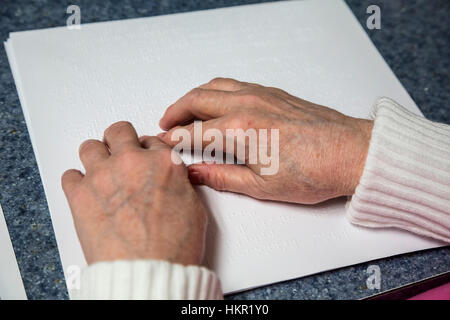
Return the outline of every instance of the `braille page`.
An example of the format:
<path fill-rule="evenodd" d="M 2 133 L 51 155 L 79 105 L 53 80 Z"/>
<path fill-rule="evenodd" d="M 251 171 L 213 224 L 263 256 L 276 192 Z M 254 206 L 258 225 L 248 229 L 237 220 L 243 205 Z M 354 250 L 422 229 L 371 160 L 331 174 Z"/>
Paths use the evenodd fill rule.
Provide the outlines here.
<path fill-rule="evenodd" d="M 15 255 L 9 235 L 6 223 L 1 206 L 0 207 L 0 300 L 26 300 L 27 298 L 18 266 Z"/>
<path fill-rule="evenodd" d="M 386 64 L 344 2 L 335 0 L 295 1 L 245 6 L 146 18 L 81 25 L 81 30 L 70 30 L 65 27 L 11 33 L 6 48 L 38 163 L 49 206 L 64 269 L 72 265 L 84 266 L 85 262 L 74 228 L 69 208 L 60 185 L 60 176 L 68 168 L 82 168 L 78 158 L 78 147 L 86 138 L 102 138 L 104 129 L 114 122 L 121 120 L 132 121 L 140 135 L 153 135 L 160 132 L 158 122 L 166 108 L 189 90 L 218 76 L 227 77 L 282 88 L 292 94 L 317 103 L 332 107 L 346 114 L 359 117 L 368 117 L 376 97 L 389 96 L 413 112 L 420 113 L 417 107 Z M 344 209 L 345 201 L 340 199 L 313 206 L 286 204 L 256 200 L 240 195 L 216 191 L 200 186 L 199 191 L 209 207 L 211 214 L 207 245 L 206 264 L 220 275 L 224 291 L 228 293 L 393 255 L 435 247 L 440 243 L 398 230 L 377 230 L 355 227 L 346 220 Z"/>

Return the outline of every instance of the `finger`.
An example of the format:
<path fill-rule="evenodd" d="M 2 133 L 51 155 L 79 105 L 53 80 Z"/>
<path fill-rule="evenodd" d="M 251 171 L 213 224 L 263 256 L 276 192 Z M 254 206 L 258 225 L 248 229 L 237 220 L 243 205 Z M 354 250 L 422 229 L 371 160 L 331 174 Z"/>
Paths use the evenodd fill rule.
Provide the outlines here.
<path fill-rule="evenodd" d="M 153 136 L 144 136 L 140 138 L 139 139 L 142 147 L 146 149 L 153 150 L 170 149 L 170 147 L 157 137 Z"/>
<path fill-rule="evenodd" d="M 90 139 L 92 140 L 87 140 L 83 142 L 80 146 L 79 151 L 79 155 L 80 159 L 83 164 L 84 168 L 88 171 L 94 167 L 100 162 L 104 160 L 108 159 L 109 155 L 110 155 L 107 147 L 102 141 L 96 140 Z"/>
<path fill-rule="evenodd" d="M 236 91 L 244 89 L 248 87 L 247 83 L 241 82 L 237 80 L 229 78 L 222 78 L 218 77 L 213 79 L 207 83 L 204 84 L 200 86 L 200 88 L 212 90 L 232 91 Z"/>
<path fill-rule="evenodd" d="M 264 196 L 259 187 L 264 181 L 261 177 L 257 175 L 249 168 L 243 165 L 225 164 L 210 164 L 203 163 L 199 164 L 194 164 L 189 166 L 188 169 L 189 177 L 192 184 L 203 184 L 219 191 L 227 191 L 245 194 L 257 198 L 263 198 Z"/>
<path fill-rule="evenodd" d="M 115 123 L 105 130 L 104 139 L 109 148 L 112 153 L 120 152 L 128 149 L 139 148 L 141 147 L 138 138 L 137 134 L 132 124 L 128 122 L 124 121 L 120 121 Z"/>
<path fill-rule="evenodd" d="M 79 170 L 71 169 L 66 171 L 65 171 L 61 178 L 61 182 L 63 190 L 66 195 L 67 198 L 69 198 L 73 191 L 76 187 L 81 181 L 83 177 L 83 175 Z"/>
<path fill-rule="evenodd" d="M 233 94 L 233 92 L 214 90 L 210 90 L 199 88 L 197 88 L 192 90 L 168 108 L 159 123 L 162 130 L 167 130 L 175 126 L 196 118 L 203 120 L 207 120 L 222 116 L 241 105 L 242 96 Z"/>
<path fill-rule="evenodd" d="M 196 121 L 184 126 L 178 126 L 173 128 L 166 132 L 158 134 L 158 136 L 163 142 L 172 147 L 176 145 L 180 142 L 180 137 L 184 138 L 186 133 L 188 138 L 190 138 L 190 144 L 192 148 L 196 143 L 203 148 L 207 146 L 213 140 L 211 137 L 207 138 L 207 134 L 208 136 L 214 129 L 218 136 L 219 135 L 225 138 L 226 133 L 226 129 L 231 129 L 231 124 L 227 125 L 227 116 L 218 118 L 206 121 Z M 201 137 L 196 135 L 197 133 L 202 133 Z M 201 143 L 194 140 L 196 139 L 201 140 Z"/>
<path fill-rule="evenodd" d="M 158 137 L 165 143 L 171 147 L 179 146 L 185 150 L 188 146 L 192 150 L 203 150 L 207 153 L 205 159 L 214 159 L 214 161 L 237 161 L 242 164 L 250 162 L 253 163 L 257 162 L 258 142 L 258 133 L 256 129 L 248 130 L 248 124 L 243 116 L 237 116 L 233 115 L 218 118 L 206 121 L 197 121 L 185 126 L 180 126 L 173 128 L 167 132 L 159 134 Z M 229 159 L 229 155 L 234 155 L 235 159 Z M 216 140 L 221 138 L 221 142 Z"/>

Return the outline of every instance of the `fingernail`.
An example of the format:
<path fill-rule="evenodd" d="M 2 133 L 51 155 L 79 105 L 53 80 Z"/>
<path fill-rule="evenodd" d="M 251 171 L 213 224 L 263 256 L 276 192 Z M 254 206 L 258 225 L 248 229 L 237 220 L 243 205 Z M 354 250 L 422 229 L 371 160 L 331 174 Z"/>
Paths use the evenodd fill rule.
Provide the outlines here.
<path fill-rule="evenodd" d="M 201 178 L 200 172 L 199 172 L 194 169 L 189 169 L 188 167 L 189 180 L 190 178 L 191 183 L 196 184 L 200 184 L 202 183 Z"/>

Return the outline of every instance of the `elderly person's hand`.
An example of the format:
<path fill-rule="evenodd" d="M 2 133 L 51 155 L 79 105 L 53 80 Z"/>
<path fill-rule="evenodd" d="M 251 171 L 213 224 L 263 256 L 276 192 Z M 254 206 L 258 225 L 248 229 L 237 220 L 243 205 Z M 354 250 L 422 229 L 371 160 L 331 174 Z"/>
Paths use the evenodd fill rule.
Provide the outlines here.
<path fill-rule="evenodd" d="M 184 128 L 190 131 L 193 137 L 194 124 L 188 122 L 197 119 L 203 120 L 203 132 L 214 127 L 222 132 L 225 141 L 234 138 L 227 136 L 226 129 L 270 129 L 279 129 L 279 169 L 274 175 L 261 175 L 262 162 L 250 163 L 246 157 L 246 165 L 208 163 L 194 164 L 188 168 L 191 181 L 207 185 L 215 189 L 242 193 L 257 198 L 308 204 L 320 202 L 335 197 L 353 194 L 362 173 L 370 139 L 373 122 L 346 116 L 332 109 L 309 102 L 293 96 L 279 89 L 229 79 L 217 78 L 206 84 L 192 90 L 168 108 L 160 122 L 161 129 L 169 131 L 158 136 L 165 142 L 173 147 L 180 142 L 173 134 L 178 128 Z M 210 141 L 203 141 L 204 148 Z"/>
<path fill-rule="evenodd" d="M 188 179 L 188 173 L 184 164 L 176 165 L 171 160 L 171 149 L 157 137 L 143 137 L 139 140 L 133 127 L 129 122 L 119 122 L 114 124 L 105 131 L 104 142 L 89 139 L 80 146 L 80 158 L 86 170 L 85 175 L 76 170 L 69 170 L 62 176 L 62 184 L 72 212 L 75 225 L 86 259 L 89 264 L 102 261 L 142 259 L 152 259 L 165 260 L 186 265 L 198 265 L 202 262 L 207 221 L 205 209 Z"/>

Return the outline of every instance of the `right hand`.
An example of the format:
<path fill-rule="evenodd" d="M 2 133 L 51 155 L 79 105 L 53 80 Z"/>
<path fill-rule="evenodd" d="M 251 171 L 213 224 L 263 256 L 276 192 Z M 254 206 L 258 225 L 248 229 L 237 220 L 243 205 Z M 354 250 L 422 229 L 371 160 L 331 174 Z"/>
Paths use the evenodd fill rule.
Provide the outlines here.
<path fill-rule="evenodd" d="M 279 89 L 228 79 L 218 78 L 191 91 L 168 108 L 160 122 L 161 129 L 169 131 L 158 136 L 167 144 L 174 146 L 180 141 L 173 141 L 172 136 L 175 130 L 181 127 L 190 131 L 193 137 L 193 124 L 185 124 L 194 119 L 203 119 L 203 131 L 212 128 L 219 129 L 225 137 L 227 129 L 268 129 L 279 128 L 279 171 L 273 175 L 260 175 L 261 163 L 244 165 L 226 164 L 210 164 L 204 163 L 191 165 L 188 169 L 191 182 L 205 184 L 215 189 L 246 194 L 255 198 L 309 204 L 316 203 L 335 197 L 353 194 L 363 170 L 373 125 L 372 121 L 346 116 L 332 109 L 309 102 L 293 96 Z"/>

